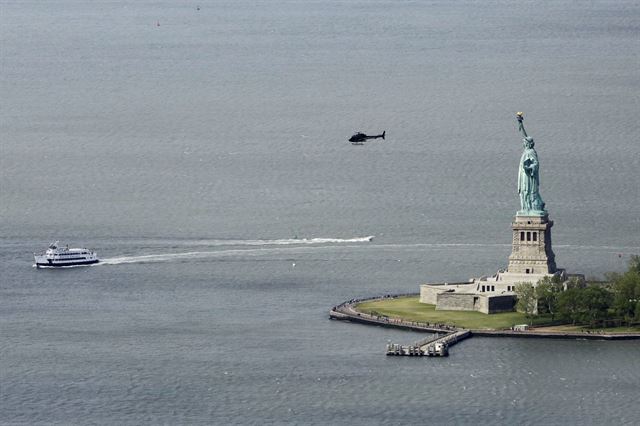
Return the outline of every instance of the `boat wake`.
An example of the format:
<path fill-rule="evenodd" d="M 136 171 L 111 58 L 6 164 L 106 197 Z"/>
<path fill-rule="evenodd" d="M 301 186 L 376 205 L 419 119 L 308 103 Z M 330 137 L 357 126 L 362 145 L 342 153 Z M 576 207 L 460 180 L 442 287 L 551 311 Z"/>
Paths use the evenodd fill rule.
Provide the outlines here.
<path fill-rule="evenodd" d="M 162 253 L 104 258 L 97 265 L 112 265 L 138 263 L 150 263 L 174 261 L 191 261 L 201 259 L 207 259 L 224 258 L 232 256 L 241 257 L 251 257 L 304 251 L 309 250 L 313 245 L 317 249 L 325 249 L 333 247 L 349 247 L 353 244 L 369 242 L 373 240 L 374 236 L 368 236 L 346 239 L 335 238 L 287 239 L 265 240 L 201 240 L 190 242 L 183 242 L 182 246 L 204 246 L 211 247 L 228 246 L 239 247 L 248 246 L 253 248 L 236 248 L 201 251 L 192 251 L 173 253 Z"/>
<path fill-rule="evenodd" d="M 210 247 L 223 246 L 270 246 L 293 245 L 306 245 L 329 244 L 354 243 L 371 242 L 375 236 L 367 236 L 365 237 L 359 237 L 343 239 L 344 238 L 300 238 L 278 239 L 268 240 L 270 239 L 240 240 L 224 240 L 216 239 L 188 240 L 180 243 L 184 246 L 206 246 Z"/>
<path fill-rule="evenodd" d="M 174 253 L 155 254 L 134 256 L 123 256 L 103 259 L 98 265 L 113 265 L 137 263 L 149 263 L 173 261 L 182 259 L 189 260 L 207 258 L 213 258 L 217 257 L 228 256 L 232 254 L 231 252 L 239 253 L 247 250 L 222 250 L 224 251 L 196 252 Z"/>

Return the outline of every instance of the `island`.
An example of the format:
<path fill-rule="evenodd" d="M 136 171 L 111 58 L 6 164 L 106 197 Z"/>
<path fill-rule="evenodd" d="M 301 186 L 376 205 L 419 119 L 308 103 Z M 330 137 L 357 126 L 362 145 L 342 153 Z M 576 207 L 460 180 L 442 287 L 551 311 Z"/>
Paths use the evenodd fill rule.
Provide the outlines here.
<path fill-rule="evenodd" d="M 506 268 L 491 275 L 460 282 L 427 283 L 420 285 L 419 293 L 396 295 L 391 294 L 363 299 L 353 299 L 335 306 L 328 312 L 331 319 L 402 328 L 431 333 L 426 338 L 409 345 L 387 344 L 387 355 L 432 356 L 446 356 L 450 346 L 471 336 L 601 339 L 609 340 L 640 339 L 640 256 L 630 255 L 628 271 L 623 274 L 608 273 L 606 282 L 588 282 L 582 274 L 572 273 L 557 267 L 551 239 L 551 229 L 554 224 L 540 195 L 540 165 L 533 138 L 528 135 L 524 127 L 524 114 L 518 111 L 516 117 L 523 144 L 523 151 L 518 168 L 518 193 L 520 208 L 511 222 L 512 240 L 512 251 Z"/>

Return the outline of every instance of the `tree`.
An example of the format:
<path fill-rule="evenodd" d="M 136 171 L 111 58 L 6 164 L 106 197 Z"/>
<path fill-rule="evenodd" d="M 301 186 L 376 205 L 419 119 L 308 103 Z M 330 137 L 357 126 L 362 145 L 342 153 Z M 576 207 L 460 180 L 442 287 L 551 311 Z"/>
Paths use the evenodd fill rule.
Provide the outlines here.
<path fill-rule="evenodd" d="M 558 313 L 563 319 L 571 320 L 574 325 L 579 322 L 589 322 L 590 327 L 594 327 L 596 323 L 605 320 L 608 316 L 608 310 L 611 305 L 612 299 L 612 293 L 607 289 L 600 286 L 589 286 L 585 288 L 570 288 L 563 292 L 558 297 L 558 302 L 557 307 Z"/>
<path fill-rule="evenodd" d="M 610 291 L 605 288 L 598 286 L 590 286 L 580 291 L 582 292 L 581 296 L 579 300 L 581 305 L 581 310 L 585 320 L 589 321 L 591 327 L 594 327 L 597 322 L 602 321 L 608 317 L 608 310 L 611 305 L 612 299 L 612 295 Z"/>
<path fill-rule="evenodd" d="M 574 325 L 581 320 L 581 304 L 580 300 L 581 296 L 581 288 L 570 288 L 559 294 L 557 304 L 557 310 L 559 315 L 566 320 L 570 320 Z"/>
<path fill-rule="evenodd" d="M 617 314 L 630 324 L 634 321 L 640 319 L 640 256 L 632 256 L 629 265 L 628 271 L 623 274 L 611 274 L 609 277 L 613 283 L 614 295 L 613 306 Z"/>
<path fill-rule="evenodd" d="M 561 278 L 555 276 L 551 278 L 547 276 L 539 280 L 535 290 L 538 307 L 538 312 L 545 312 L 551 314 L 552 322 L 555 318 L 558 295 L 562 290 Z"/>
<path fill-rule="evenodd" d="M 537 312 L 537 298 L 535 289 L 531 282 L 522 282 L 515 285 L 515 291 L 517 298 L 517 310 L 523 312 L 529 320 L 531 325 L 533 317 Z"/>

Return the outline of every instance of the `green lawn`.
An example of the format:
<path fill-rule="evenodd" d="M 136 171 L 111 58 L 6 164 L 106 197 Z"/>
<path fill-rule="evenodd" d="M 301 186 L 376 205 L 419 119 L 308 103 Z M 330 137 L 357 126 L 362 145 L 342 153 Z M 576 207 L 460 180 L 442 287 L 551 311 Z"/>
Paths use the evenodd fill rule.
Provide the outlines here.
<path fill-rule="evenodd" d="M 411 296 L 392 299 L 387 299 L 364 302 L 356 305 L 356 309 L 362 313 L 384 315 L 409 321 L 436 323 L 442 323 L 470 329 L 507 329 L 516 324 L 524 324 L 529 323 L 524 314 L 517 312 L 509 312 L 489 315 L 473 311 L 436 311 L 435 306 L 419 303 L 419 296 Z M 543 316 L 534 319 L 534 324 L 544 324 L 549 322 L 549 318 Z"/>

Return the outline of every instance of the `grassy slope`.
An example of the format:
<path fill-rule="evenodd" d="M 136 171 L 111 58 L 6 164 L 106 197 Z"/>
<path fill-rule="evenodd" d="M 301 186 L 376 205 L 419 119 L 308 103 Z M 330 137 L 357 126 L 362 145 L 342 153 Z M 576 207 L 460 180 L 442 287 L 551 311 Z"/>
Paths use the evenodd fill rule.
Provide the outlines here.
<path fill-rule="evenodd" d="M 524 314 L 517 312 L 502 313 L 489 315 L 473 311 L 436 311 L 435 306 L 419 303 L 419 296 L 396 298 L 359 303 L 356 307 L 360 312 L 378 314 L 410 321 L 437 323 L 442 323 L 470 329 L 504 329 L 516 324 L 524 324 L 529 323 Z M 542 317 L 534 319 L 534 324 L 542 324 L 548 322 L 548 318 Z"/>

